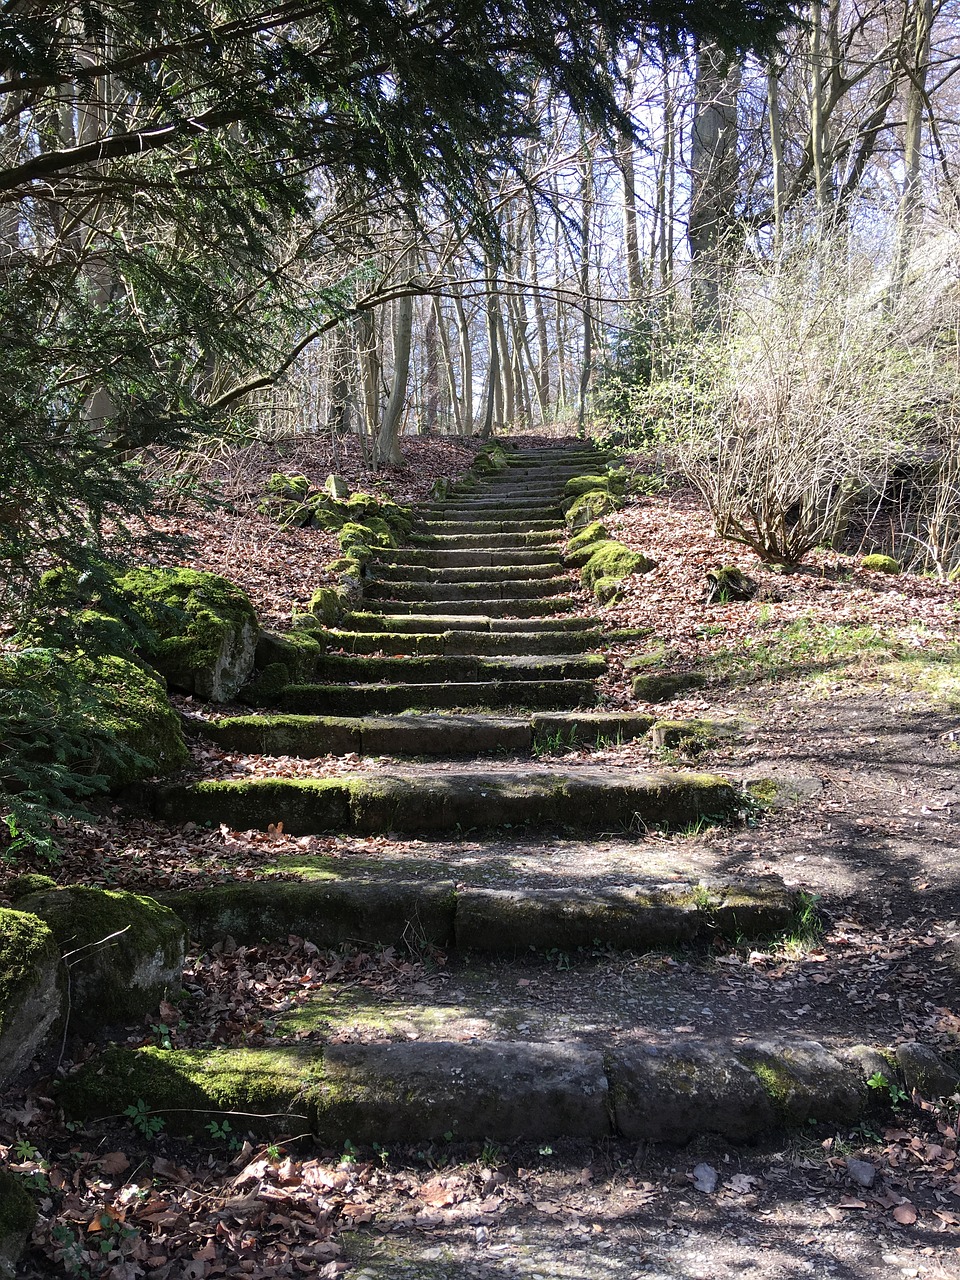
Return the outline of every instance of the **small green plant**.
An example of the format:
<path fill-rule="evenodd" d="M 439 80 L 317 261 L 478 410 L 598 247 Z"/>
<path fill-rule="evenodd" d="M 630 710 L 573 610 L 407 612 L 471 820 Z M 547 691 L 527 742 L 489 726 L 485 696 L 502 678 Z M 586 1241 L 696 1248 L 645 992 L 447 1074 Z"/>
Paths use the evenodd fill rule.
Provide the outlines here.
<path fill-rule="evenodd" d="M 26 1139 L 19 1139 L 14 1146 L 14 1151 L 19 1161 L 41 1161 L 41 1155 L 38 1149 Z"/>
<path fill-rule="evenodd" d="M 221 1121 L 213 1120 L 206 1127 L 212 1138 L 218 1141 L 224 1141 L 229 1142 L 234 1140 L 232 1126 L 227 1118 Z"/>
<path fill-rule="evenodd" d="M 543 1145 L 538 1148 L 539 1154 L 543 1156 L 550 1156 L 554 1154 L 554 1151 L 552 1147 L 548 1145 Z"/>
<path fill-rule="evenodd" d="M 479 1162 L 481 1166 L 495 1168 L 502 1162 L 502 1149 L 497 1143 L 487 1138 L 479 1156 Z"/>
<path fill-rule="evenodd" d="M 168 1051 L 173 1049 L 172 1034 L 168 1025 L 164 1023 L 150 1024 L 151 1030 L 155 1036 L 158 1047 Z"/>
<path fill-rule="evenodd" d="M 374 1151 L 380 1160 L 382 1165 L 386 1166 L 390 1155 L 389 1150 L 374 1141 L 373 1146 Z"/>
<path fill-rule="evenodd" d="M 134 1127 L 146 1138 L 152 1140 L 163 1130 L 165 1123 L 162 1117 L 152 1114 L 142 1098 L 126 1108 L 122 1114 L 130 1119 Z"/>
<path fill-rule="evenodd" d="M 280 1162 L 281 1157 L 281 1152 L 279 1147 L 274 1144 L 267 1145 L 266 1153 L 268 1160 L 274 1163 Z"/>
<path fill-rule="evenodd" d="M 895 1079 L 889 1078 L 881 1071 L 876 1071 L 866 1081 L 868 1087 L 878 1093 L 885 1093 L 892 1107 L 899 1107 L 910 1100 L 910 1095 Z"/>
<path fill-rule="evenodd" d="M 558 948 L 554 947 L 547 950 L 546 955 L 547 960 L 551 962 L 557 971 L 568 971 L 571 967 L 571 958 L 569 953 Z"/>
<path fill-rule="evenodd" d="M 352 1165 L 358 1162 L 358 1149 L 354 1143 L 348 1138 L 344 1140 L 343 1149 L 343 1153 L 339 1162 L 344 1165 Z"/>

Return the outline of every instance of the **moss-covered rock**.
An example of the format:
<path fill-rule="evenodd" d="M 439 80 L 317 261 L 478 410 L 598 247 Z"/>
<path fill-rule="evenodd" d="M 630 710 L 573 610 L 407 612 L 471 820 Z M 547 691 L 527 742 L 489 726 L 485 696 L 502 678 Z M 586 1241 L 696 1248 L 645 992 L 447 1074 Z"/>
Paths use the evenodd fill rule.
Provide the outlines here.
<path fill-rule="evenodd" d="M 724 741 L 731 742 L 737 738 L 740 727 L 738 723 L 703 719 L 669 720 L 664 719 L 656 722 L 649 731 L 652 743 L 656 749 L 675 751 L 687 758 L 693 758 L 720 745 Z"/>
<path fill-rule="evenodd" d="M 118 583 L 138 611 L 148 622 L 158 638 L 146 656 L 174 688 L 213 701 L 229 701 L 251 675 L 259 630 L 255 612 L 245 592 L 218 575 L 181 568 L 168 569 L 147 568 L 130 571 Z"/>
<path fill-rule="evenodd" d="M 860 564 L 863 569 L 893 575 L 900 574 L 903 570 L 900 562 L 894 558 L 886 555 L 877 553 L 868 555 L 861 558 Z"/>
<path fill-rule="evenodd" d="M 55 733 L 45 735 L 35 728 L 33 743 L 19 747 L 19 767 L 29 766 L 32 760 L 41 768 L 54 763 L 67 766 L 79 777 L 95 775 L 105 778 L 108 785 L 117 786 L 150 776 L 168 774 L 183 766 L 188 757 L 180 719 L 169 703 L 164 684 L 154 671 L 115 655 L 55 654 L 41 649 L 7 654 L 0 662 L 0 695 L 14 717 L 19 698 L 35 709 L 39 698 L 51 723 L 73 726 L 69 743 Z"/>
<path fill-rule="evenodd" d="M 277 662 L 268 665 L 258 672 L 255 677 L 244 686 L 237 695 L 238 701 L 254 707 L 268 707 L 276 704 L 284 689 L 292 682 L 290 669 L 286 663 Z"/>
<path fill-rule="evenodd" d="M 282 473 L 273 473 L 266 484 L 266 492 L 270 497 L 302 500 L 306 498 L 311 488 L 309 479 L 303 475 L 290 475 Z"/>
<path fill-rule="evenodd" d="M 697 673 L 689 672 L 655 674 L 637 674 L 632 677 L 632 693 L 638 700 L 650 703 L 657 703 L 667 701 L 681 693 L 691 689 L 703 687 L 706 682 L 705 677 Z"/>
<path fill-rule="evenodd" d="M 706 604 L 749 601 L 756 595 L 758 588 L 757 583 L 735 566 L 725 566 L 706 572 L 707 585 Z"/>
<path fill-rule="evenodd" d="M 641 553 L 635 552 L 618 541 L 612 540 L 596 544 L 581 571 L 581 579 L 585 588 L 593 592 L 602 603 L 606 602 L 603 597 L 612 590 L 616 590 L 619 583 L 631 574 L 648 572 L 655 567 L 655 562 Z M 598 590 L 602 580 L 603 588 Z"/>
<path fill-rule="evenodd" d="M 342 612 L 341 598 L 335 588 L 321 587 L 316 590 L 311 598 L 308 608 L 311 614 L 325 626 L 334 626 L 340 619 Z"/>
<path fill-rule="evenodd" d="M 626 482 L 625 473 L 618 471 L 594 474 L 590 474 L 571 477 L 564 486 L 564 493 L 567 498 L 575 498 L 581 495 L 594 492 L 602 492 L 607 493 L 617 498 L 622 498 L 626 488 Z"/>
<path fill-rule="evenodd" d="M 323 486 L 324 492 L 333 497 L 340 500 L 346 499 L 349 495 L 349 482 L 342 476 L 332 473 L 327 476 Z"/>
<path fill-rule="evenodd" d="M 567 544 L 567 553 L 577 553 L 589 545 L 608 540 L 610 536 L 605 526 L 599 521 L 594 521 L 572 536 Z"/>
<path fill-rule="evenodd" d="M 262 632 L 257 643 L 255 658 L 256 668 L 263 671 L 280 662 L 287 667 L 293 682 L 300 683 L 309 681 L 315 673 L 317 661 L 321 654 L 322 647 L 316 638 L 302 630 L 286 633 Z"/>
<path fill-rule="evenodd" d="M 604 490 L 595 490 L 577 496 L 564 505 L 567 526 L 573 530 L 580 530 L 616 510 L 619 504 L 612 494 Z"/>
<path fill-rule="evenodd" d="M 60 1017 L 61 999 L 58 983 L 60 952 L 50 927 L 35 915 L 23 910 L 0 909 L 0 1083 L 15 1076 L 26 1067 Z"/>
<path fill-rule="evenodd" d="M 17 1176 L 6 1170 L 0 1170 L 0 1280 L 12 1280 L 16 1272 L 16 1264 L 36 1221 L 36 1210 L 32 1199 Z"/>
<path fill-rule="evenodd" d="M 82 660 L 82 665 L 92 668 L 85 685 L 97 688 L 101 709 L 98 727 L 126 750 L 118 759 L 101 758 L 99 764 L 112 786 L 120 786 L 146 777 L 167 775 L 183 767 L 189 758 L 179 717 L 168 701 L 164 684 L 155 674 L 119 657 Z"/>
<path fill-rule="evenodd" d="M 66 954 L 70 973 L 70 1028 L 84 1033 L 97 1032 L 106 1024 L 142 1020 L 144 1015 L 154 1010 L 167 991 L 179 989 L 186 942 L 186 928 L 177 916 L 151 898 L 122 891 L 105 890 L 88 886 L 71 886 L 34 894 L 18 901 L 18 912 L 30 912 L 48 925 L 62 954 Z"/>
<path fill-rule="evenodd" d="M 34 893 L 57 888 L 57 882 L 51 877 L 36 873 L 26 873 L 16 877 L 7 885 L 7 896 L 15 903 L 18 899 Z"/>

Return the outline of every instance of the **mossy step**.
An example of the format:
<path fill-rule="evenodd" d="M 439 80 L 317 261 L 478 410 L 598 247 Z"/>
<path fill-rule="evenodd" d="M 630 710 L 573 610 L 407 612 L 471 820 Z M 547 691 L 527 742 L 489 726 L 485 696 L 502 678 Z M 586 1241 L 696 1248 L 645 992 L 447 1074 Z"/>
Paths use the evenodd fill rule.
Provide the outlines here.
<path fill-rule="evenodd" d="M 364 579 L 363 592 L 365 600 L 423 601 L 434 602 L 484 600 L 510 601 L 563 595 L 570 590 L 571 582 L 568 574 L 563 573 L 543 578 L 528 578 L 510 577 L 497 580 L 423 581 L 380 581 L 375 578 Z"/>
<path fill-rule="evenodd" d="M 189 936 L 209 948 L 229 938 L 243 945 L 285 941 L 291 933 L 322 947 L 337 947 L 348 942 L 398 946 L 415 931 L 419 944 L 491 955 L 515 956 L 529 952 L 598 947 L 637 951 L 713 943 L 718 937 L 763 939 L 781 936 L 795 923 L 800 897 L 775 876 L 763 881 L 643 881 L 586 888 L 540 887 L 525 889 L 458 887 L 453 879 L 411 880 L 398 876 L 338 874 L 334 863 L 322 877 L 294 881 L 263 880 L 162 893 L 158 899 L 187 925 Z"/>
<path fill-rule="evenodd" d="M 289 685 L 279 694 L 278 705 L 282 711 L 296 714 L 363 715 L 373 712 L 393 713 L 419 709 L 488 708 L 562 709 L 591 706 L 596 702 L 596 691 L 592 680 L 561 679 L 551 680 L 524 679 L 495 681 L 406 684 L 311 684 Z"/>
<path fill-rule="evenodd" d="M 359 631 L 436 633 L 450 631 L 520 632 L 534 634 L 544 631 L 582 631 L 599 629 L 599 618 L 581 615 L 539 618 L 506 618 L 499 616 L 469 615 L 465 616 L 438 612 L 418 614 L 402 613 L 392 614 L 368 611 L 355 611 L 345 614 L 343 620 L 345 626 Z"/>
<path fill-rule="evenodd" d="M 641 832 L 653 827 L 679 828 L 706 818 L 719 820 L 737 815 L 742 797 L 732 782 L 718 776 L 693 773 L 661 774 L 591 768 L 538 770 L 532 767 L 510 771 L 452 771 L 441 774 L 366 773 L 322 779 L 261 778 L 205 781 L 190 785 L 140 787 L 139 793 L 160 817 L 168 821 L 217 825 L 227 822 L 232 830 L 261 829 L 282 822 L 286 834 L 301 835 L 351 831 L 370 834 L 431 832 L 444 835 L 501 827 L 598 831 Z"/>
<path fill-rule="evenodd" d="M 539 521 L 551 520 L 556 527 L 562 521 L 562 509 L 557 501 L 509 505 L 497 499 L 479 501 L 473 504 L 459 502 L 433 508 L 425 506 L 418 511 L 417 528 L 425 524 L 441 521 L 447 524 L 484 524 L 491 521 L 501 523 L 514 522 L 522 528 L 536 528 Z"/>
<path fill-rule="evenodd" d="M 368 574 L 378 580 L 387 582 L 434 583 L 490 583 L 503 581 L 549 579 L 564 575 L 564 569 L 556 555 L 547 564 L 530 564 L 522 560 L 511 564 L 476 565 L 440 567 L 400 564 L 395 563 L 384 556 L 372 561 L 368 568 Z"/>
<path fill-rule="evenodd" d="M 875 1092 L 866 1081 L 876 1070 L 898 1078 L 878 1051 L 868 1046 L 828 1045 L 796 1036 L 693 1039 L 671 1034 L 597 1048 L 579 1041 L 486 1039 L 468 1042 L 434 1039 L 295 1047 L 172 1050 L 112 1047 L 90 1059 L 75 1075 L 58 1084 L 57 1099 L 67 1118 L 87 1120 L 118 1115 L 133 1106 L 160 1115 L 171 1133 L 202 1134 L 209 1120 L 237 1115 L 239 1130 L 278 1137 L 311 1132 L 322 1146 L 337 1149 L 345 1143 L 441 1143 L 454 1133 L 458 1141 L 554 1141 L 563 1138 L 600 1142 L 617 1135 L 634 1141 L 682 1143 L 710 1132 L 732 1141 L 751 1141 L 763 1134 L 818 1122 L 848 1127 L 858 1122 Z"/>
<path fill-rule="evenodd" d="M 329 754 L 464 757 L 506 753 L 527 756 L 536 748 L 551 749 L 623 741 L 642 736 L 651 728 L 651 716 L 580 711 L 540 713 L 525 717 L 515 716 L 436 714 L 352 717 L 293 715 L 251 715 L 204 722 L 203 735 L 229 750 L 259 754 L 308 758 Z"/>
<path fill-rule="evenodd" d="M 532 655 L 520 654 L 496 656 L 451 653 L 434 655 L 357 655 L 323 654 L 317 660 L 314 674 L 318 683 L 357 682 L 368 684 L 383 681 L 394 683 L 416 683 L 539 680 L 597 678 L 606 672 L 607 660 L 600 655 Z"/>
<path fill-rule="evenodd" d="M 522 618 L 541 619 L 575 610 L 579 604 L 573 597 L 557 595 L 548 597 L 540 596 L 533 598 L 508 597 L 476 599 L 440 600 L 381 599 L 377 596 L 376 603 L 385 615 L 414 614 L 436 615 L 441 605 L 446 616 L 477 617 L 499 616 L 504 619 Z"/>
<path fill-rule="evenodd" d="M 604 637 L 600 631 L 583 631 L 577 632 L 560 630 L 536 632 L 473 630 L 462 629 L 433 632 L 389 632 L 328 630 L 325 637 L 329 648 L 354 653 L 419 654 L 448 654 L 539 655 L 555 653 L 580 653 L 600 646 Z"/>
<path fill-rule="evenodd" d="M 439 569 L 524 565 L 553 566 L 559 570 L 561 566 L 561 556 L 557 550 L 524 548 L 501 548 L 493 547 L 470 549 L 451 548 L 413 549 L 405 548 L 391 553 L 389 562 L 398 567 L 421 567 Z"/>
<path fill-rule="evenodd" d="M 535 535 L 551 535 L 543 541 L 556 542 L 567 532 L 558 519 L 531 519 L 465 520 L 450 518 L 441 520 L 435 519 L 418 521 L 414 526 L 410 539 L 415 546 L 427 538 L 435 539 L 439 537 L 451 541 L 456 545 L 470 545 L 463 540 L 468 537 L 484 540 L 482 545 L 491 545 L 491 535 L 505 534 L 517 537 L 519 541 L 510 545 L 520 546 L 537 542 Z"/>
<path fill-rule="evenodd" d="M 453 552 L 479 550 L 485 551 L 500 550 L 520 552 L 530 548 L 549 550 L 559 545 L 561 529 L 551 525 L 549 531 L 529 532 L 525 529 L 518 532 L 462 533 L 458 534 L 450 532 L 411 534 L 409 549 L 414 551 L 421 550 L 431 552 Z M 444 525 L 436 525 L 436 529 L 445 529 Z"/>

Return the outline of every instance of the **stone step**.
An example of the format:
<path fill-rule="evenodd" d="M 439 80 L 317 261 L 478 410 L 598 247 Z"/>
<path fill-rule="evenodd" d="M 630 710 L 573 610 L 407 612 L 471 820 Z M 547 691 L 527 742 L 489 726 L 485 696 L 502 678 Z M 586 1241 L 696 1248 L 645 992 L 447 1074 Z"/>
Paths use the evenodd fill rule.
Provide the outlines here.
<path fill-rule="evenodd" d="M 545 480 L 511 473 L 506 475 L 493 478 L 468 490 L 453 490 L 450 496 L 497 497 L 515 494 L 519 497 L 529 496 L 558 498 L 563 495 L 567 480 L 572 477 L 561 477 L 551 480 Z"/>
<path fill-rule="evenodd" d="M 467 580 L 411 581 L 381 581 L 376 578 L 364 578 L 363 595 L 365 600 L 417 601 L 434 603 L 472 601 L 477 599 L 507 601 L 528 600 L 534 598 L 545 599 L 566 594 L 571 588 L 570 576 L 564 573 L 532 579 L 516 577 L 493 580 Z M 463 571 L 470 575 L 471 569 Z"/>
<path fill-rule="evenodd" d="M 325 654 L 318 658 L 314 674 L 317 682 L 325 684 L 357 682 L 368 685 L 379 682 L 421 684 L 456 682 L 461 684 L 488 681 L 548 681 L 597 678 L 606 672 L 607 660 L 596 654 L 529 656 L 525 655 L 491 656 L 460 654 L 382 656 Z"/>
<path fill-rule="evenodd" d="M 479 615 L 423 614 L 389 614 L 355 611 L 344 615 L 344 625 L 359 631 L 370 632 L 394 632 L 439 633 L 450 631 L 527 633 L 532 635 L 541 632 L 598 630 L 600 619 L 582 615 L 540 618 L 504 618 Z"/>
<path fill-rule="evenodd" d="M 715 821 L 734 817 L 740 810 L 741 794 L 731 782 L 718 776 L 692 773 L 654 773 L 583 766 L 575 769 L 540 769 L 532 765 L 511 770 L 452 770 L 441 773 L 374 772 L 317 779 L 260 777 L 238 780 L 213 780 L 181 785 L 145 784 L 137 790 L 159 817 L 170 822 L 227 823 L 232 830 L 260 829 L 282 822 L 284 832 L 294 836 L 337 832 L 380 833 L 432 833 L 449 838 L 465 831 L 501 828 L 545 830 L 567 829 L 594 832 L 642 832 L 654 827 L 681 828 L 706 818 Z"/>
<path fill-rule="evenodd" d="M 416 601 L 397 599 L 377 599 L 378 608 L 383 610 L 383 615 L 414 614 L 437 615 L 439 605 L 443 606 L 444 614 L 448 616 L 500 618 L 505 621 L 517 618 L 546 619 L 554 615 L 574 611 L 578 605 L 576 598 L 565 596 L 504 599 L 492 598 L 474 600 Z"/>
<path fill-rule="evenodd" d="M 496 521 L 502 523 L 513 521 L 528 529 L 536 521 L 552 518 L 555 526 L 562 520 L 562 511 L 557 499 L 508 502 L 496 499 L 483 498 L 471 501 L 459 499 L 442 504 L 425 504 L 417 508 L 417 528 L 426 523 L 441 521 L 445 523 L 468 523 Z"/>
<path fill-rule="evenodd" d="M 402 859 L 381 861 L 371 874 L 368 859 L 349 857 L 324 860 L 295 880 L 267 879 L 168 892 L 159 899 L 186 923 L 191 937 L 207 948 L 223 943 L 228 936 L 241 945 L 285 942 L 291 933 L 329 949 L 353 942 L 373 946 L 402 946 L 414 928 L 422 945 L 477 954 L 512 957 L 559 948 L 567 952 L 597 947 L 634 951 L 714 945 L 718 938 L 759 940 L 780 937 L 795 923 L 801 898 L 774 875 L 758 880 L 679 878 L 665 882 L 650 878 L 574 888 L 537 885 L 504 888 L 458 883 L 457 868 L 436 862 L 430 879 L 411 876 Z"/>
<path fill-rule="evenodd" d="M 471 532 L 468 528 L 457 531 L 449 531 L 442 523 L 429 526 L 438 532 L 412 533 L 407 550 L 447 551 L 498 550 L 522 551 L 527 548 L 549 549 L 557 546 L 561 535 L 560 527 L 552 526 L 535 532 L 517 531 L 501 531 L 498 526 L 492 531 Z"/>
<path fill-rule="evenodd" d="M 341 715 L 365 715 L 371 713 L 393 713 L 414 710 L 509 708 L 556 710 L 593 706 L 597 697 L 593 679 L 565 679 L 547 680 L 523 679 L 495 681 L 450 681 L 441 683 L 395 684 L 374 683 L 350 685 L 334 684 L 307 684 L 289 685 L 281 691 L 276 703 L 282 711 L 297 714 Z"/>
<path fill-rule="evenodd" d="M 532 633 L 516 631 L 491 632 L 486 630 L 450 630 L 435 632 L 407 632 L 346 631 L 333 629 L 326 632 L 326 640 L 329 648 L 350 653 L 423 654 L 522 654 L 581 653 L 599 647 L 604 637 L 600 631 L 571 631 L 557 630 Z"/>
<path fill-rule="evenodd" d="M 469 550 L 452 546 L 447 548 L 404 548 L 390 553 L 390 562 L 397 567 L 421 567 L 437 569 L 507 566 L 552 566 L 558 569 L 562 563 L 558 551 L 550 549 L 522 548 L 516 549 L 486 547 Z"/>
<path fill-rule="evenodd" d="M 730 1142 L 748 1142 L 791 1126 L 808 1129 L 812 1122 L 847 1127 L 859 1122 L 876 1092 L 866 1081 L 885 1061 L 877 1049 L 850 1045 L 839 1037 L 826 1043 L 790 1035 L 698 1039 L 670 1033 L 598 1047 L 580 1040 L 495 1038 L 470 1041 L 437 1039 L 206 1049 L 107 1048 L 58 1087 L 58 1100 L 67 1118 L 89 1121 L 137 1108 L 159 1113 L 172 1134 L 201 1131 L 209 1118 L 239 1115 L 241 1129 L 279 1138 L 308 1132 L 320 1146 L 340 1150 L 345 1142 L 380 1145 L 402 1143 L 484 1142 L 581 1140 L 601 1145 L 615 1136 L 641 1142 L 684 1144 L 711 1132 Z"/>
<path fill-rule="evenodd" d="M 506 565 L 502 564 L 438 567 L 390 563 L 385 557 L 371 562 L 368 571 L 370 578 L 381 582 L 440 583 L 482 583 L 507 582 L 519 579 L 527 581 L 553 579 L 563 572 L 559 557 L 554 555 L 549 563 L 537 565 L 522 561 Z"/>
<path fill-rule="evenodd" d="M 644 736 L 653 725 L 652 715 L 581 711 L 577 712 L 546 712 L 523 717 L 489 715 L 424 714 L 354 717 L 279 715 L 248 715 L 203 722 L 199 728 L 202 735 L 226 749 L 243 753 L 312 758 L 328 754 L 368 756 L 435 756 L 447 758 L 467 758 L 492 754 L 530 755 L 534 750 L 625 741 Z"/>

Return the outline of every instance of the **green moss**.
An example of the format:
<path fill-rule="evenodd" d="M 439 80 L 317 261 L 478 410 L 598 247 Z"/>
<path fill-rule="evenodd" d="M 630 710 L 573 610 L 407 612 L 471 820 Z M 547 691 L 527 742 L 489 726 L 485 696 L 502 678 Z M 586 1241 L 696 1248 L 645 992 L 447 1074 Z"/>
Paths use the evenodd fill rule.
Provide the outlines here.
<path fill-rule="evenodd" d="M 170 705 L 164 685 L 155 672 L 118 656 L 52 655 L 44 651 L 25 651 L 0 658 L 0 687 L 10 708 L 16 706 L 19 690 L 25 699 L 43 699 L 52 722 L 69 724 L 78 736 L 69 746 L 69 766 L 80 776 L 94 774 L 104 777 L 109 785 L 119 786 L 144 777 L 169 773 L 183 766 L 188 757 L 179 717 Z M 55 735 L 42 737 L 38 729 L 34 748 L 23 750 L 23 761 L 34 760 L 47 766 L 53 757 L 63 763 L 65 748 Z"/>
<path fill-rule="evenodd" d="M 258 628 L 255 611 L 245 592 L 218 575 L 181 568 L 132 570 L 119 579 L 117 584 L 158 638 L 145 655 L 174 688 L 221 700 L 234 695 L 251 669 Z"/>
<path fill-rule="evenodd" d="M 292 683 L 291 671 L 285 662 L 276 662 L 264 667 L 253 680 L 249 681 L 240 691 L 237 696 L 239 701 L 254 707 L 262 707 L 274 705 L 278 700 L 286 687 Z"/>
<path fill-rule="evenodd" d="M 609 535 L 605 526 L 600 521 L 595 521 L 582 529 L 571 538 L 567 545 L 567 553 L 576 553 L 591 544 L 609 540 Z"/>
<path fill-rule="evenodd" d="M 99 1030 L 104 1021 L 138 1020 L 161 999 L 172 975 L 180 975 L 186 938 L 183 924 L 174 913 L 150 897 L 87 886 L 69 886 L 30 895 L 18 901 L 18 911 L 32 913 L 47 924 L 62 952 L 78 953 L 71 960 L 72 1023 L 85 1030 Z"/>
<path fill-rule="evenodd" d="M 781 1117 L 785 1115 L 795 1088 L 795 1081 L 789 1070 L 781 1064 L 769 1059 L 764 1061 L 747 1062 L 748 1067 L 756 1077 L 764 1091 Z"/>
<path fill-rule="evenodd" d="M 13 902 L 29 894 L 57 888 L 57 882 L 52 878 L 43 874 L 27 873 L 14 878 L 7 886 L 7 894 Z"/>
<path fill-rule="evenodd" d="M 340 596 L 333 588 L 321 587 L 314 592 L 308 607 L 311 614 L 327 626 L 332 626 L 339 620 L 342 612 Z"/>
<path fill-rule="evenodd" d="M 290 681 L 305 682 L 313 676 L 322 648 L 317 639 L 303 631 L 284 633 L 262 632 L 258 641 L 255 658 L 256 667 L 264 671 L 278 662 L 284 664 L 290 673 Z"/>
<path fill-rule="evenodd" d="M 614 497 L 605 491 L 594 491 L 577 496 L 565 506 L 565 515 L 567 526 L 574 530 L 580 530 L 617 509 L 618 503 Z"/>
<path fill-rule="evenodd" d="M 706 682 L 705 678 L 697 673 L 665 673 L 656 675 L 637 674 L 633 677 L 632 688 L 634 696 L 641 701 L 655 703 L 669 700 L 685 690 L 703 687 Z"/>
<path fill-rule="evenodd" d="M 52 931 L 46 923 L 30 910 L 29 905 L 15 909 L 0 908 L 0 1033 L 2 1033 L 8 1011 L 15 1012 L 21 997 L 35 985 L 38 974 L 59 955 Z"/>
<path fill-rule="evenodd" d="M 602 603 L 604 594 L 609 592 L 611 583 L 615 585 L 631 574 L 648 572 L 655 567 L 655 562 L 642 554 L 632 551 L 622 543 L 615 541 L 595 544 L 593 551 L 581 570 L 581 579 L 585 587 L 593 592 Z M 598 590 L 601 580 L 605 580 L 603 590 Z"/>
<path fill-rule="evenodd" d="M 625 491 L 625 479 L 620 473 L 604 473 L 602 474 L 584 475 L 572 477 L 567 481 L 564 487 L 564 493 L 569 499 L 597 491 L 610 494 L 616 497 L 621 497 Z"/>
<path fill-rule="evenodd" d="M 347 504 L 323 493 L 314 498 L 307 509 L 307 515 L 308 523 L 317 528 L 333 532 L 340 530 L 349 518 Z"/>
<path fill-rule="evenodd" d="M 91 669 L 86 685 L 97 685 L 100 704 L 99 728 L 126 749 L 121 759 L 99 761 L 112 786 L 120 786 L 145 777 L 168 774 L 182 768 L 189 758 L 180 718 L 170 704 L 162 681 L 136 664 L 117 657 L 82 660 L 79 666 Z"/>
<path fill-rule="evenodd" d="M 8 1238 L 25 1237 L 32 1230 L 37 1216 L 35 1207 L 32 1199 L 17 1176 L 6 1170 L 0 1170 L 0 1244 Z"/>
<path fill-rule="evenodd" d="M 162 1114 L 170 1132 L 190 1132 L 202 1129 L 211 1114 L 243 1112 L 242 1123 L 234 1127 L 268 1133 L 289 1130 L 292 1121 L 298 1133 L 310 1128 L 309 1108 L 299 1106 L 302 1094 L 309 1086 L 312 1074 L 310 1057 L 295 1050 L 261 1049 L 180 1050 L 166 1051 L 150 1047 L 135 1050 L 113 1047 L 99 1055 L 61 1086 L 58 1099 L 69 1117 L 89 1118 L 123 1114 L 125 1108 L 142 1100 L 150 1111 Z"/>
<path fill-rule="evenodd" d="M 711 604 L 718 603 L 723 604 L 735 601 L 747 601 L 753 598 L 757 591 L 757 584 L 736 566 L 725 566 L 711 571 L 706 574 L 709 585 L 706 603 Z"/>
<path fill-rule="evenodd" d="M 744 785 L 746 792 L 759 804 L 763 806 L 772 807 L 780 798 L 782 794 L 782 785 L 774 778 L 755 778 L 746 781 Z"/>
<path fill-rule="evenodd" d="M 892 557 L 880 553 L 863 556 L 860 562 L 861 567 L 866 570 L 894 575 L 902 573 L 902 564 Z"/>

